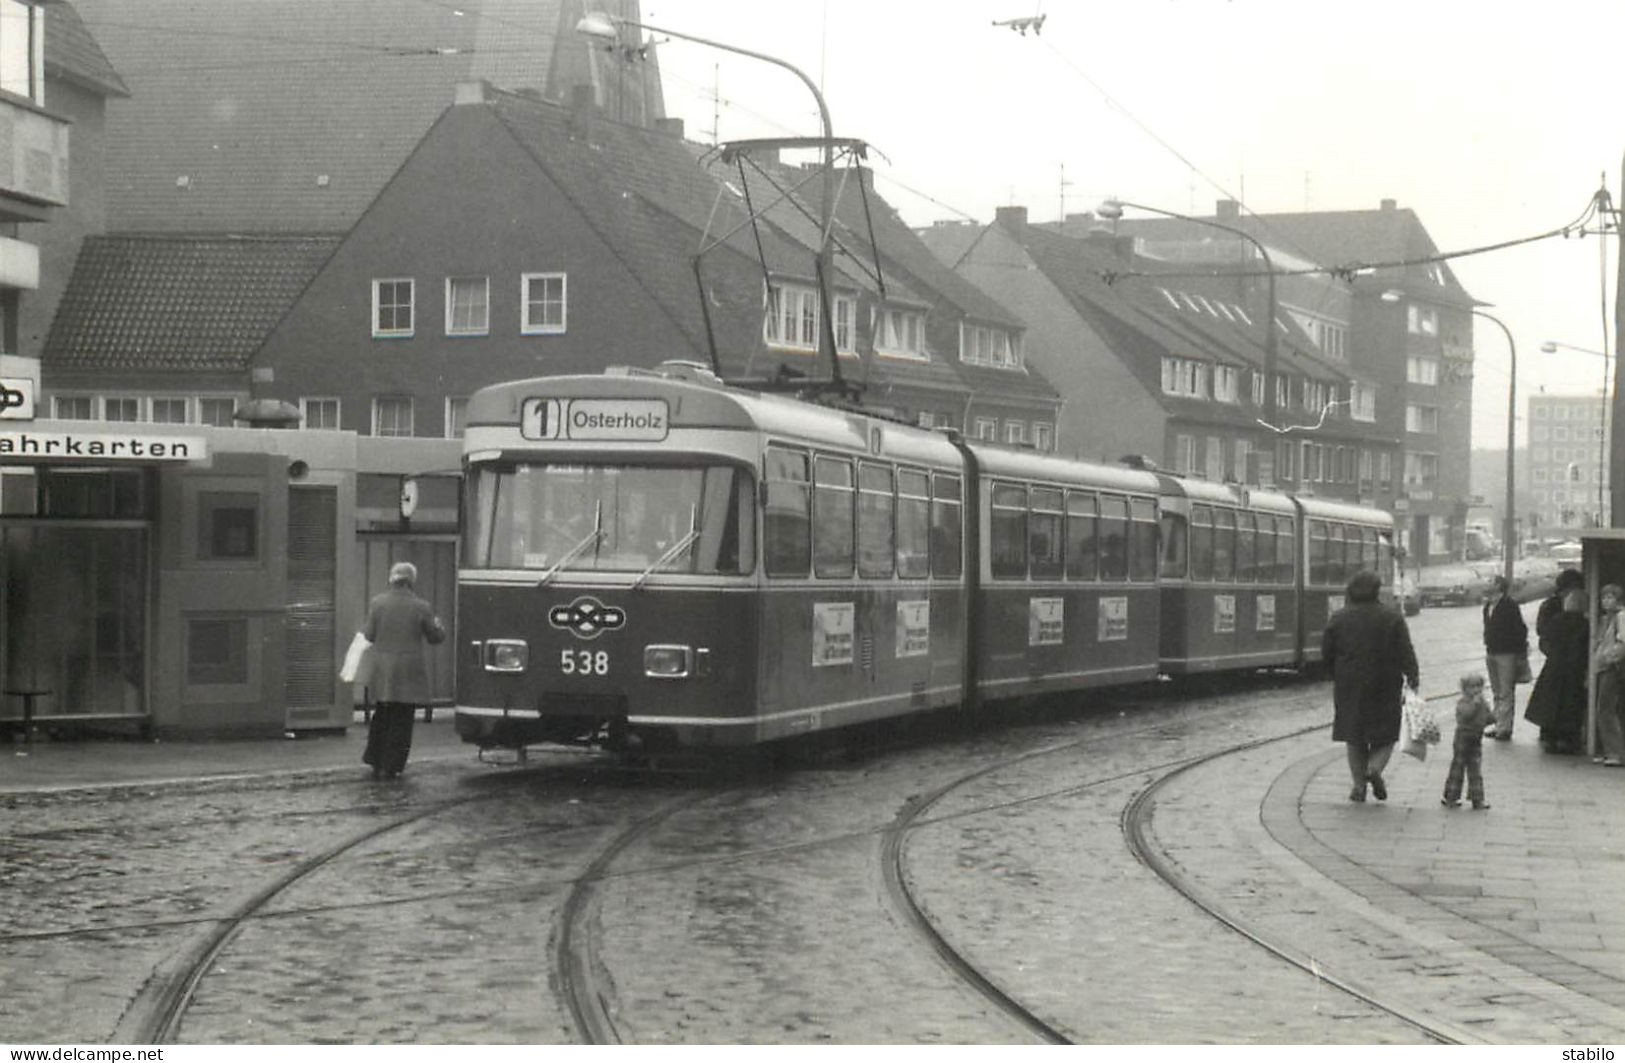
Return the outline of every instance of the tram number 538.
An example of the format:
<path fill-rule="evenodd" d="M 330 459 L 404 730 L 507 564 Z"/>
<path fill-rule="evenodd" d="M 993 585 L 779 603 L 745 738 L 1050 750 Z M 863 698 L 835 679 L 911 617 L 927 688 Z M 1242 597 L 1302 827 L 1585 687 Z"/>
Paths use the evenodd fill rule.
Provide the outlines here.
<path fill-rule="evenodd" d="M 566 650 L 561 650 L 560 666 L 562 673 L 577 675 L 607 675 L 609 668 L 609 656 L 608 651 Z"/>

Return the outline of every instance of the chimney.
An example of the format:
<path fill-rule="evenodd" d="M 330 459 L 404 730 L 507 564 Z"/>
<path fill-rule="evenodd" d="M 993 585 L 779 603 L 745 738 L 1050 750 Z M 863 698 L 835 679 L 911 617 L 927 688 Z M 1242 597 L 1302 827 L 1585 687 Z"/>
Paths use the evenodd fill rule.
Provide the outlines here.
<path fill-rule="evenodd" d="M 1217 200 L 1215 211 L 1216 220 L 1222 221 L 1239 219 L 1240 214 L 1238 201 L 1228 197 Z"/>
<path fill-rule="evenodd" d="M 456 83 L 454 90 L 454 106 L 475 105 L 485 103 L 487 98 L 488 83 L 483 80 Z"/>
<path fill-rule="evenodd" d="M 571 87 L 569 114 L 569 126 L 572 131 L 584 139 L 590 138 L 595 113 L 597 109 L 596 90 L 591 84 L 578 84 Z"/>
<path fill-rule="evenodd" d="M 996 208 L 995 223 L 1009 230 L 1013 233 L 1019 234 L 1023 232 L 1028 222 L 1028 212 L 1026 206 L 1007 206 Z"/>
<path fill-rule="evenodd" d="M 684 120 L 680 117 L 664 117 L 655 119 L 655 128 L 656 132 L 680 141 L 684 140 L 685 132 Z"/>
<path fill-rule="evenodd" d="M 1391 198 L 1384 198 L 1380 200 L 1380 209 L 1383 211 L 1392 211 L 1396 209 L 1397 203 L 1395 199 Z"/>

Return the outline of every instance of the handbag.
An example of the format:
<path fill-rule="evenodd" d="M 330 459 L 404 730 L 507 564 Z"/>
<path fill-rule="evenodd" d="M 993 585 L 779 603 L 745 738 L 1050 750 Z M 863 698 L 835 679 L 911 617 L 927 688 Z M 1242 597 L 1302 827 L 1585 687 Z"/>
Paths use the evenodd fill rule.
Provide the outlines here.
<path fill-rule="evenodd" d="M 1429 745 L 1438 743 L 1441 739 L 1441 729 L 1431 709 L 1418 691 L 1407 687 L 1403 693 L 1402 710 L 1403 737 L 1408 742 L 1419 742 Z"/>
<path fill-rule="evenodd" d="M 1516 656 L 1516 668 L 1514 680 L 1515 684 L 1525 684 L 1533 682 L 1533 675 L 1530 664 L 1527 647 Z"/>
<path fill-rule="evenodd" d="M 365 684 L 369 681 L 372 666 L 371 643 L 362 632 L 357 631 L 347 651 L 339 671 L 339 679 L 344 682 Z"/>

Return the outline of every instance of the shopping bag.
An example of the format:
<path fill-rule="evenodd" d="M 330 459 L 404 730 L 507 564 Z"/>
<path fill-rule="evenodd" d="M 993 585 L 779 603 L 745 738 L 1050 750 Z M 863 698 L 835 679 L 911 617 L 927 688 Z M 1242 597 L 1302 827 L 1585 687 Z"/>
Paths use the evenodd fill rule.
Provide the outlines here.
<path fill-rule="evenodd" d="M 1529 660 L 1528 650 L 1523 650 L 1516 658 L 1515 684 L 1526 684 L 1533 682 L 1533 676 Z"/>
<path fill-rule="evenodd" d="M 1427 744 L 1419 739 L 1405 738 L 1400 745 L 1401 752 L 1422 761 L 1426 759 L 1428 748 Z"/>
<path fill-rule="evenodd" d="M 1404 692 L 1402 704 L 1402 725 L 1403 737 L 1429 744 L 1437 744 L 1441 738 L 1441 732 L 1437 721 L 1427 703 L 1416 690 L 1407 687 Z"/>
<path fill-rule="evenodd" d="M 357 631 L 347 651 L 339 672 L 340 681 L 364 684 L 369 680 L 372 660 L 370 652 L 372 644 L 363 633 Z"/>

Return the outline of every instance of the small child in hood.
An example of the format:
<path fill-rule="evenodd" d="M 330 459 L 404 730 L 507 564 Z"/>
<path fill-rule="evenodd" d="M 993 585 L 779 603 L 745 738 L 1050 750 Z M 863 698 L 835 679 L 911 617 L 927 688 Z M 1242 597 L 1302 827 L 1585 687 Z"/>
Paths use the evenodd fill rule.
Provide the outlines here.
<path fill-rule="evenodd" d="M 1461 676 L 1460 687 L 1461 694 L 1456 704 L 1456 728 L 1453 741 L 1453 757 L 1446 780 L 1442 803 L 1447 808 L 1459 808 L 1464 774 L 1466 778 L 1468 797 L 1474 810 L 1485 810 L 1490 807 L 1485 798 L 1481 769 L 1483 732 L 1493 720 L 1493 712 L 1484 694 L 1486 678 L 1478 672 Z"/>

